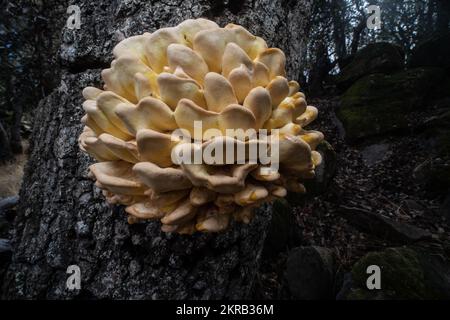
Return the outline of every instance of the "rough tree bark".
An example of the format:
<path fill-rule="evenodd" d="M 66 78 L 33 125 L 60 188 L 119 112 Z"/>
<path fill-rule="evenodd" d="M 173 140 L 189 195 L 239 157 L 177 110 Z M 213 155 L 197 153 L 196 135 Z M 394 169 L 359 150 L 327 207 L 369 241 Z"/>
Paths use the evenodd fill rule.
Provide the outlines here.
<path fill-rule="evenodd" d="M 310 7 L 310 0 L 292 1 L 273 0 L 235 1 L 119 1 L 74 1 L 81 9 L 81 30 L 62 29 L 60 50 L 61 64 L 61 81 L 59 87 L 41 101 L 36 113 L 31 154 L 20 195 L 21 201 L 15 226 L 13 259 L 3 283 L 3 298 L 60 298 L 193 299 L 248 298 L 258 269 L 263 244 L 271 217 L 270 206 L 263 207 L 250 225 L 235 224 L 227 233 L 183 236 L 162 233 L 158 222 L 147 222 L 129 226 L 122 208 L 107 205 L 99 191 L 87 177 L 87 169 L 93 160 L 78 150 L 77 139 L 81 130 L 82 102 L 81 91 L 84 86 L 100 84 L 99 70 L 110 64 L 112 47 L 122 38 L 167 26 L 173 26 L 188 18 L 205 17 L 213 20 L 223 26 L 229 22 L 240 24 L 262 37 L 271 45 L 283 48 L 288 58 L 288 73 L 291 78 L 298 78 L 301 62 L 300 54 L 305 38 L 304 30 Z M 77 264 L 81 269 L 82 289 L 73 291 L 66 290 L 67 266 Z"/>

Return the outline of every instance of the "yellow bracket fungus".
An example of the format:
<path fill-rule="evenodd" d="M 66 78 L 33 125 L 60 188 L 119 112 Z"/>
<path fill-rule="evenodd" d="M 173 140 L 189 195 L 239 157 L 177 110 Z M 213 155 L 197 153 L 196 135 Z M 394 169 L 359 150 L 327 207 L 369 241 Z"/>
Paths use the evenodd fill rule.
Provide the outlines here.
<path fill-rule="evenodd" d="M 268 47 L 263 39 L 253 35 L 243 27 L 231 23 L 221 29 L 215 22 L 204 19 L 189 19 L 174 27 L 166 28 L 125 39 L 114 48 L 114 58 L 109 69 L 102 71 L 103 90 L 87 86 L 83 91 L 85 116 L 81 119 L 85 127 L 79 138 L 79 147 L 94 157 L 98 162 L 90 166 L 90 174 L 108 202 L 125 205 L 129 223 L 134 223 L 144 219 L 160 219 L 163 231 L 190 234 L 197 232 L 218 232 L 226 229 L 232 220 L 248 223 L 253 217 L 253 207 L 286 196 L 287 192 L 306 192 L 301 180 L 314 177 L 314 169 L 321 161 L 320 154 L 314 150 L 323 137 L 322 133 L 304 129 L 318 116 L 317 108 L 308 105 L 298 83 L 287 80 L 285 71 L 286 57 L 280 49 Z M 250 162 L 249 147 L 261 144 L 261 136 L 240 140 L 228 134 L 229 129 L 255 130 L 264 129 L 279 139 L 279 153 L 276 159 L 279 171 L 266 173 L 271 164 Z M 183 153 L 198 150 L 209 150 L 224 145 L 230 145 L 235 149 L 243 147 L 244 155 L 229 154 L 227 148 L 222 158 L 231 158 L 234 163 L 175 163 L 172 156 L 175 151 Z M 213 135 L 203 135 L 200 141 L 187 140 L 182 137 L 173 139 L 173 133 L 180 129 L 188 135 L 195 134 L 197 121 L 202 123 L 201 134 L 214 129 Z"/>

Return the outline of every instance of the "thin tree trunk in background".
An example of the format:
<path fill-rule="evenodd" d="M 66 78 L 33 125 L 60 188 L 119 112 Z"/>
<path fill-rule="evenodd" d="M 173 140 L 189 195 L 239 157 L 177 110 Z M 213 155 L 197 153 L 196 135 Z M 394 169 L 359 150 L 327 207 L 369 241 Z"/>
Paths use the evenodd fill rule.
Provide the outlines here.
<path fill-rule="evenodd" d="M 18 103 L 13 105 L 13 119 L 10 131 L 10 145 L 11 149 L 15 154 L 19 154 L 23 152 L 23 149 L 21 139 L 21 123 L 23 112 L 23 111 L 22 107 L 20 103 Z"/>
<path fill-rule="evenodd" d="M 310 0 L 293 2 L 266 0 L 221 2 L 217 1 L 157 1 L 151 3 L 145 0 L 113 2 L 80 0 L 75 3 L 81 7 L 81 30 L 62 29 L 60 52 L 63 67 L 55 66 L 55 73 L 61 72 L 60 85 L 47 97 L 41 101 L 35 116 L 31 155 L 25 174 L 13 241 L 14 249 L 12 262 L 3 282 L 3 298 L 55 298 L 192 299 L 249 298 L 257 272 L 263 244 L 271 217 L 270 207 L 262 208 L 250 225 L 236 224 L 227 232 L 219 234 L 197 234 L 192 237 L 161 233 L 158 221 L 128 225 L 122 207 L 108 206 L 101 194 L 86 174 L 93 160 L 79 150 L 77 140 L 82 128 L 80 121 L 83 114 L 81 91 L 85 86 L 100 86 L 99 72 L 112 61 L 112 47 L 123 38 L 168 26 L 173 26 L 188 18 L 205 17 L 215 21 L 222 26 L 231 22 L 243 25 L 253 33 L 263 37 L 271 46 L 280 47 L 286 54 L 288 62 L 288 73 L 291 78 L 298 78 L 302 61 L 301 53 L 305 44 L 305 27 L 309 14 Z M 78 265 L 81 270 L 81 290 L 70 291 L 66 288 L 67 268 L 71 265 Z M 61 29 L 55 28 L 55 34 L 60 35 Z"/>
<path fill-rule="evenodd" d="M 333 35 L 333 39 L 335 47 L 336 52 L 335 52 L 339 67 L 341 68 L 343 67 L 342 63 L 347 55 L 346 43 L 345 28 L 345 14 L 346 6 L 345 1 L 341 0 L 336 0 L 332 2 L 332 9 Z"/>
<path fill-rule="evenodd" d="M 353 29 L 352 37 L 352 41 L 350 45 L 350 54 L 353 55 L 356 53 L 359 47 L 360 41 L 361 39 L 361 35 L 365 29 L 367 24 L 367 16 L 365 10 L 366 10 L 362 1 L 358 0 L 355 0 L 355 8 L 359 13 L 360 17 L 359 18 L 359 22 Z"/>
<path fill-rule="evenodd" d="M 361 39 L 361 34 L 364 30 L 366 27 L 366 19 L 364 15 L 363 17 L 362 15 L 361 20 L 355 28 L 354 27 L 353 33 L 351 47 L 351 53 L 352 55 L 356 53 L 359 47 L 360 37 Z"/>
<path fill-rule="evenodd" d="M 0 123 L 0 163 L 1 163 L 12 158 L 13 156 L 10 146 L 10 145 L 7 133 L 3 126 L 1 122 Z"/>
<path fill-rule="evenodd" d="M 429 16 L 430 2 L 431 0 L 427 0 L 423 1 L 419 1 L 417 9 L 418 10 L 417 15 L 417 32 L 415 37 L 415 41 L 416 43 L 421 41 L 426 38 L 425 37 L 431 33 L 432 29 L 432 24 L 428 23 Z"/>
<path fill-rule="evenodd" d="M 427 6 L 426 21 L 428 28 L 433 29 L 433 13 L 435 12 L 436 0 L 428 0 Z M 433 31 L 432 29 L 431 31 Z"/>
<path fill-rule="evenodd" d="M 324 42 L 318 42 L 315 53 L 316 60 L 310 72 L 309 93 L 310 97 L 317 97 L 323 94 L 323 83 L 326 77 L 334 66 L 331 63 L 328 56 L 327 47 Z"/>

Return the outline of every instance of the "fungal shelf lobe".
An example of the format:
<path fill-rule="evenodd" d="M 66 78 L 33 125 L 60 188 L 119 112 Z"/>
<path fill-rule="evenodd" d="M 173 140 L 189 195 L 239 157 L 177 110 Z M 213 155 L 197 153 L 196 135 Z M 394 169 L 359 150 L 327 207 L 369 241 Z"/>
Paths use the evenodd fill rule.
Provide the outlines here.
<path fill-rule="evenodd" d="M 253 217 L 255 207 L 286 195 L 288 191 L 305 192 L 302 180 L 314 177 L 314 169 L 322 160 L 315 148 L 324 138 L 322 133 L 304 128 L 317 117 L 317 108 L 307 105 L 305 97 L 296 81 L 286 79 L 286 57 L 281 49 L 268 47 L 265 41 L 238 25 L 230 24 L 221 29 L 215 22 L 200 18 L 187 20 L 175 27 L 164 28 L 151 33 L 130 37 L 117 44 L 113 51 L 114 57 L 111 67 L 102 71 L 103 89 L 88 87 L 83 90 L 85 116 L 81 119 L 85 126 L 79 138 L 79 147 L 98 161 L 90 166 L 90 175 L 109 203 L 125 205 L 130 224 L 147 219 L 160 219 L 163 231 L 190 234 L 197 232 L 219 232 L 228 228 L 232 220 L 248 223 Z M 241 140 L 227 134 L 227 129 L 264 130 L 279 141 L 277 160 L 278 172 L 267 173 L 268 164 L 241 162 L 250 158 L 246 152 L 240 159 L 224 151 L 223 158 L 232 157 L 236 163 L 177 163 L 173 161 L 174 151 L 189 150 L 196 147 L 207 148 L 227 141 L 234 145 L 262 145 L 262 137 L 258 134 L 251 139 Z M 190 139 L 174 138 L 174 132 L 194 133 L 196 120 L 202 123 L 202 135 L 200 143 L 194 144 Z M 214 135 L 203 134 L 208 130 L 213 130 Z"/>

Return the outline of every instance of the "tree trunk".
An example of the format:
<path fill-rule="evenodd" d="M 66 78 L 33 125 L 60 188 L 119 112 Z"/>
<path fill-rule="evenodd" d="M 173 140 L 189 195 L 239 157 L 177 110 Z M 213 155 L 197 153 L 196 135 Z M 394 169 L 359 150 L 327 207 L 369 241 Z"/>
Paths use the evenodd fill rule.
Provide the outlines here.
<path fill-rule="evenodd" d="M 310 74 L 309 89 L 309 93 L 308 91 L 310 97 L 318 97 L 324 93 L 323 83 L 325 79 L 334 66 L 330 61 L 328 55 L 327 47 L 325 43 L 321 41 L 317 41 L 317 47 L 315 51 L 316 60 L 311 69 Z"/>
<path fill-rule="evenodd" d="M 14 111 L 12 125 L 11 123 L 10 136 L 10 147 L 12 151 L 16 154 L 19 154 L 23 152 L 22 142 L 21 137 L 21 127 L 23 111 L 21 104 L 20 105 L 19 103 L 14 105 L 13 110 Z"/>
<path fill-rule="evenodd" d="M 346 11 L 346 2 L 341 0 L 337 0 L 332 2 L 332 12 L 333 34 L 333 40 L 335 48 L 335 53 L 338 65 L 341 70 L 344 66 L 341 64 L 347 56 L 345 29 L 346 23 L 345 19 Z"/>
<path fill-rule="evenodd" d="M 100 192 L 87 177 L 88 167 L 93 160 L 79 150 L 77 140 L 82 128 L 80 121 L 83 113 L 81 91 L 87 85 L 100 85 L 100 69 L 110 64 L 113 45 L 125 37 L 167 26 L 173 26 L 188 18 L 205 17 L 215 21 L 222 26 L 230 22 L 240 24 L 262 37 L 272 46 L 280 47 L 286 54 L 288 61 L 288 73 L 291 78 L 298 78 L 302 61 L 300 55 L 305 39 L 305 27 L 310 5 L 309 0 L 294 2 L 278 0 L 234 1 L 157 1 L 151 3 L 145 0 L 116 2 L 84 0 L 76 2 L 81 8 L 81 30 L 63 29 L 60 48 L 61 62 L 61 81 L 59 87 L 41 101 L 37 110 L 32 140 L 32 150 L 20 196 L 21 200 L 15 224 L 13 260 L 3 282 L 3 298 L 51 298 L 194 299 L 249 298 L 258 267 L 262 248 L 271 217 L 270 205 L 259 209 L 256 217 L 248 226 L 236 222 L 229 231 L 219 234 L 199 234 L 188 236 L 161 233 L 158 221 L 128 225 L 122 207 L 107 205 Z M 81 272 L 81 290 L 70 291 L 66 287 L 68 265 L 79 265 Z"/>
<path fill-rule="evenodd" d="M 361 40 L 361 34 L 362 34 L 366 27 L 366 20 L 367 20 L 365 16 L 362 16 L 360 21 L 357 26 L 353 29 L 353 33 L 351 45 L 351 55 L 352 55 L 356 54 L 359 48 L 360 38 Z"/>
<path fill-rule="evenodd" d="M 1 122 L 0 120 L 0 147 L 1 145 L 0 152 L 0 164 L 4 162 L 5 161 L 10 160 L 13 156 L 12 150 L 11 149 L 9 140 L 8 135 Z"/>

